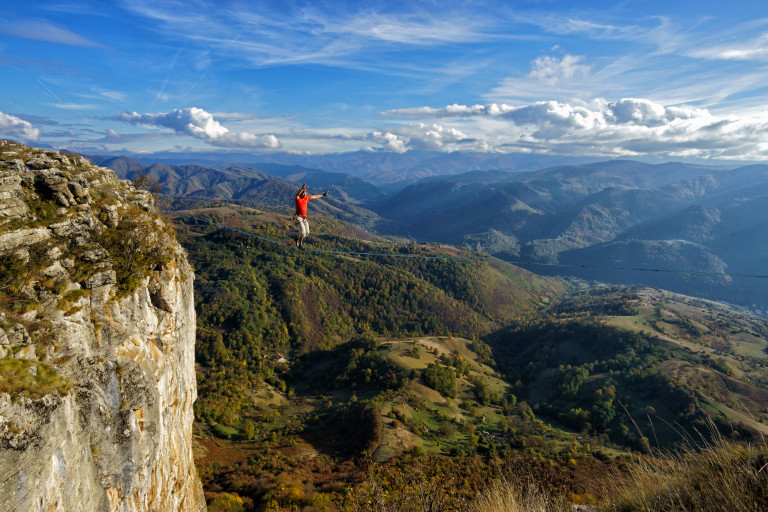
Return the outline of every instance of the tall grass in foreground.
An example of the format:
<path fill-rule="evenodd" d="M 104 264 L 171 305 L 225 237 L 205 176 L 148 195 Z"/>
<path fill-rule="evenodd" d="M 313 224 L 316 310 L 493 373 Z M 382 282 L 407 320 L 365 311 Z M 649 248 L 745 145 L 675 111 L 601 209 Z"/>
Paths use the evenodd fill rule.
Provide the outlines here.
<path fill-rule="evenodd" d="M 768 447 L 764 442 L 757 446 L 731 442 L 716 433 L 702 450 L 688 444 L 677 452 L 641 459 L 630 468 L 630 476 L 618 489 L 609 506 L 603 509 L 613 512 L 680 512 L 686 511 L 761 512 L 768 511 L 768 457 Z"/>
<path fill-rule="evenodd" d="M 466 512 L 573 512 L 573 507 L 569 500 L 562 496 L 557 497 L 550 494 L 539 485 L 533 482 L 519 483 L 504 479 L 494 483 L 490 486 L 467 507 Z"/>
<path fill-rule="evenodd" d="M 578 509 L 607 512 L 768 512 L 768 447 L 764 442 L 757 446 L 732 442 L 716 434 L 704 447 L 687 444 L 674 453 L 660 453 L 639 459 L 630 466 L 627 474 L 617 474 L 613 482 L 606 482 L 606 487 L 612 487 L 601 500 L 601 504 Z M 535 482 L 522 483 L 508 480 L 502 480 L 493 484 L 467 506 L 466 512 L 571 512 L 577 509 L 565 496 L 552 495 Z"/>
<path fill-rule="evenodd" d="M 725 438 L 711 424 L 711 431 L 697 442 L 688 437 L 677 451 L 669 452 L 654 452 L 602 474 L 594 473 L 596 487 L 601 489 L 594 505 L 575 505 L 584 502 L 584 495 L 570 494 L 566 488 L 550 489 L 545 482 L 532 475 L 520 478 L 501 468 L 483 484 L 478 485 L 474 494 L 458 491 L 460 479 L 445 467 L 442 473 L 425 470 L 429 466 L 418 460 L 404 466 L 392 466 L 380 468 L 350 493 L 345 510 L 349 512 L 572 512 L 577 511 L 604 512 L 768 512 L 768 444 L 765 439 L 756 444 L 738 443 Z"/>

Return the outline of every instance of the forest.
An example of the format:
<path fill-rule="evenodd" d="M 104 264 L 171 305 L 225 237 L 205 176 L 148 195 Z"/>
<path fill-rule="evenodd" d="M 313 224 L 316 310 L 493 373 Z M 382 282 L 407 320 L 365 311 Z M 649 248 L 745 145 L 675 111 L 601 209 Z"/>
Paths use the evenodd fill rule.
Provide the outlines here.
<path fill-rule="evenodd" d="M 428 259 L 396 258 L 380 261 L 365 258 L 349 259 L 340 265 L 337 257 L 320 254 L 309 256 L 235 233 L 203 226 L 196 227 L 206 233 L 201 236 L 179 235 L 196 270 L 195 299 L 198 322 L 197 358 L 202 370 L 199 377 L 200 397 L 196 405 L 199 417 L 233 428 L 241 426 L 247 394 L 237 388 L 267 382 L 284 392 L 286 385 L 280 374 L 277 354 L 288 354 L 292 358 L 317 350 L 329 350 L 358 333 L 372 332 L 384 336 L 414 336 L 455 333 L 468 338 L 477 338 L 499 325 L 495 318 L 525 317 L 535 311 L 536 299 L 532 293 L 521 294 L 515 304 L 499 314 L 483 295 L 484 291 L 472 283 L 473 268 L 482 264 Z M 353 252 L 367 250 L 366 246 L 354 240 L 326 237 L 318 247 L 330 246 Z M 429 249 L 412 245 L 398 249 L 408 254 L 429 254 Z M 532 277 L 532 284 L 552 293 L 558 287 Z M 268 228 L 265 233 L 279 236 Z"/>
<path fill-rule="evenodd" d="M 254 238 L 191 218 L 176 218 L 177 233 L 195 268 L 195 302 L 198 320 L 196 430 L 203 453 L 197 461 L 212 510 L 366 510 L 362 504 L 377 494 L 376 478 L 388 478 L 390 492 L 406 496 L 418 490 L 397 475 L 419 473 L 421 486 L 429 486 L 448 463 L 455 478 L 453 495 L 438 498 L 445 510 L 459 510 L 503 468 L 512 475 L 524 468 L 574 502 L 593 503 L 601 491 L 592 485 L 598 476 L 624 466 L 634 453 L 650 453 L 712 426 L 733 440 L 753 441 L 760 436 L 760 423 L 738 422 L 726 410 L 761 400 L 760 388 L 749 383 L 766 379 L 764 359 L 751 348 L 747 357 L 734 343 L 747 335 L 764 340 L 766 323 L 721 313 L 707 303 L 635 289 L 540 277 L 510 265 L 431 257 L 436 254 L 467 255 L 452 248 L 402 241 L 350 236 L 354 229 L 332 219 L 319 219 L 310 251 L 300 252 L 270 241 L 288 239 L 291 226 L 280 217 L 253 208 L 221 206 L 196 210 L 194 216 L 258 233 Z M 741 387 L 735 396 L 726 396 L 738 383 Z M 371 252 L 396 256 L 366 256 Z"/>

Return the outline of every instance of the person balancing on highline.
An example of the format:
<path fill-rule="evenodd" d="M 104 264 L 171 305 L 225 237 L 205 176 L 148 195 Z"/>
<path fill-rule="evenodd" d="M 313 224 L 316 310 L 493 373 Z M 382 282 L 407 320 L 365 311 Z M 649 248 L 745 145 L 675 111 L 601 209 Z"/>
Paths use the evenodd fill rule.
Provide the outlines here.
<path fill-rule="evenodd" d="M 307 204 L 310 200 L 327 196 L 328 195 L 328 191 L 320 195 L 309 195 L 306 191 L 306 184 L 303 185 L 296 194 L 295 199 L 295 220 L 299 233 L 295 240 L 288 245 L 296 244 L 299 249 L 304 250 L 303 242 L 304 238 L 308 236 L 310 231 L 307 216 Z"/>

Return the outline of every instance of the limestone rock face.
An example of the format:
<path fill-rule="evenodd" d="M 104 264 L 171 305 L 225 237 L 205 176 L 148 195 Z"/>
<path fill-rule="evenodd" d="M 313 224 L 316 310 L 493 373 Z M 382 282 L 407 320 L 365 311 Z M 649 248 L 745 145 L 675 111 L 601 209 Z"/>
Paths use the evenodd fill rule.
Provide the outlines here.
<path fill-rule="evenodd" d="M 193 463 L 192 443 L 193 404 L 196 398 L 194 361 L 195 317 L 193 302 L 193 272 L 173 234 L 148 203 L 152 197 L 78 156 L 35 149 L 0 139 L 0 383 L 0 511 L 202 511 L 206 509 L 202 488 Z M 145 202 L 137 203 L 106 191 L 110 190 Z"/>

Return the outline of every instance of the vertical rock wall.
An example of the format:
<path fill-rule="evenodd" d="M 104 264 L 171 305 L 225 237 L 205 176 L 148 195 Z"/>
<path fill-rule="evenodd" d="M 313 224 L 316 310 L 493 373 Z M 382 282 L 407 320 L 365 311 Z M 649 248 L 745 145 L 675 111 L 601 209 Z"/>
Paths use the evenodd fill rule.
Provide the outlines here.
<path fill-rule="evenodd" d="M 149 196 L 78 156 L 38 150 L 0 140 L 0 267 L 0 511 L 201 511 L 206 509 L 201 484 L 195 470 L 192 452 L 193 404 L 196 398 L 194 362 L 195 313 L 193 303 L 193 273 L 182 250 L 152 207 L 97 190 L 102 189 L 151 201 Z"/>

